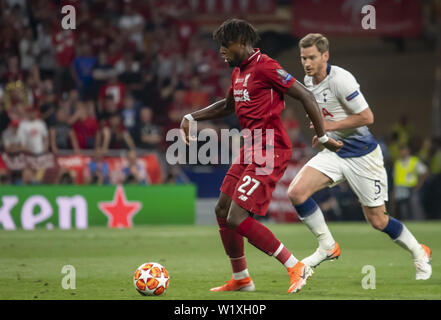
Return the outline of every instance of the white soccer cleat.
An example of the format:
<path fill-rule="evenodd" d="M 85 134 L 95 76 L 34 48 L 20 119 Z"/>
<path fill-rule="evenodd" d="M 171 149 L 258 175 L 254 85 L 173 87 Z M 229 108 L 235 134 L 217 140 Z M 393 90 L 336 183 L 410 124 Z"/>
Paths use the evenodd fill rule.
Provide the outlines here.
<path fill-rule="evenodd" d="M 416 268 L 416 280 L 426 280 L 430 278 L 432 273 L 432 269 L 430 261 L 431 257 L 431 252 L 430 248 L 423 244 L 420 244 L 424 251 L 424 254 L 422 258 L 418 259 L 414 259 L 414 264 Z"/>
<path fill-rule="evenodd" d="M 338 259 L 341 253 L 340 247 L 339 246 L 337 242 L 336 242 L 334 246 L 331 250 L 326 250 L 320 247 L 311 255 L 303 259 L 302 262 L 307 265 L 311 267 L 316 267 L 322 262 L 327 260 L 331 260 Z"/>

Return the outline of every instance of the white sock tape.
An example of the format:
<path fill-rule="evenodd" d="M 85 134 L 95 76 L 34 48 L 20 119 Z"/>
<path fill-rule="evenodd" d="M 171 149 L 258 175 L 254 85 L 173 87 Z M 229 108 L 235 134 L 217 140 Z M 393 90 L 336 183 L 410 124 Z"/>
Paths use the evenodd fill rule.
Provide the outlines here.
<path fill-rule="evenodd" d="M 320 137 L 318 137 L 318 141 L 322 144 L 326 143 L 329 139 L 329 138 L 326 134 Z"/>

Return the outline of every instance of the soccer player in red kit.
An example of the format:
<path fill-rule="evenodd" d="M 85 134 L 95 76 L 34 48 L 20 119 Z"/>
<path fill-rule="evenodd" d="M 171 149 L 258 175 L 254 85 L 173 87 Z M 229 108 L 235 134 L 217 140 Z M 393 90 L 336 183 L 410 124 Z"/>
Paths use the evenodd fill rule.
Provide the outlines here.
<path fill-rule="evenodd" d="M 337 151 L 344 145 L 326 136 L 321 115 L 314 96 L 288 73 L 274 60 L 253 47 L 260 38 L 252 25 L 243 20 L 231 19 L 224 22 L 213 34 L 214 39 L 220 44 L 220 55 L 233 68 L 231 85 L 225 98 L 205 108 L 187 115 L 182 119 L 181 128 L 183 137 L 187 144 L 190 138 L 190 122 L 220 118 L 236 112 L 242 129 L 248 129 L 253 133 L 262 130 L 257 140 L 253 137 L 253 144 L 245 143 L 238 157 L 231 166 L 225 177 L 220 189 L 221 193 L 215 209 L 221 239 L 226 252 L 230 259 L 233 273 L 232 279 L 222 286 L 210 289 L 213 291 L 254 291 L 254 284 L 249 275 L 244 254 L 244 236 L 253 245 L 268 255 L 273 256 L 286 267 L 290 278 L 288 293 L 298 292 L 312 273 L 312 269 L 295 258 L 291 253 L 274 235 L 271 231 L 253 217 L 253 215 L 265 216 L 276 183 L 282 176 L 292 155 L 292 150 L 288 135 L 281 122 L 281 113 L 284 108 L 284 93 L 300 101 L 313 124 L 317 134 L 314 138 L 319 140 L 325 147 L 332 151 Z M 269 162 L 266 157 L 265 166 L 254 157 L 258 153 L 262 155 L 274 154 Z M 250 137 L 244 136 L 244 141 L 250 141 Z M 274 133 L 267 136 L 267 132 Z"/>

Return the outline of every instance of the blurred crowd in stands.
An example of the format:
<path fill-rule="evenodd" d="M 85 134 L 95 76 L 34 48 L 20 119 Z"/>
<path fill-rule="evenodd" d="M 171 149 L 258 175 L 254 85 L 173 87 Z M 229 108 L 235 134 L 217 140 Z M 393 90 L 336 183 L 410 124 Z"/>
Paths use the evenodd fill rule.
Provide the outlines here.
<path fill-rule="evenodd" d="M 200 32 L 197 24 L 180 1 L 129 1 L 83 0 L 79 1 L 17 0 L 0 0 L 1 21 L 0 28 L 0 149 L 0 184 L 65 183 L 140 183 L 178 183 L 182 180 L 176 167 L 162 169 L 163 173 L 153 179 L 146 168 L 161 168 L 144 155 L 152 153 L 162 157 L 167 147 L 165 135 L 169 129 L 179 127 L 183 115 L 208 105 L 224 97 L 230 81 L 230 70 L 219 57 L 216 45 L 209 35 Z M 418 142 L 410 123 L 403 117 L 383 145 L 390 181 L 391 210 L 404 218 L 439 218 L 441 214 L 441 152 L 440 141 L 435 139 Z M 326 190 L 316 195 L 329 219 L 346 219 L 347 212 L 359 211 L 359 204 L 345 183 L 338 187 Z M 315 152 L 308 147 L 311 143 L 302 138 L 294 115 L 288 108 L 283 117 L 294 147 L 293 164 L 302 164 Z M 76 30 L 62 30 L 60 23 L 63 16 L 59 8 L 63 5 L 73 5 L 76 9 Z M 411 153 L 413 157 L 409 169 L 411 183 L 397 181 L 393 173 L 407 165 Z M 59 164 L 85 160 L 81 157 L 87 157 L 81 179 L 71 170 Z M 235 116 L 204 125 L 216 128 L 239 127 Z M 114 157 L 123 159 L 112 164 L 102 160 Z M 55 166 L 56 171 L 48 175 Z"/>
<path fill-rule="evenodd" d="M 229 81 L 229 70 L 218 56 L 217 48 L 209 36 L 200 35 L 198 28 L 181 1 L 113 1 L 93 0 L 87 1 L 1 0 L 0 87 L 0 116 L 1 148 L 6 153 L 23 153 L 37 155 L 48 153 L 62 155 L 70 152 L 98 157 L 115 154 L 111 150 L 122 150 L 141 153 L 152 151 L 164 152 L 166 146 L 164 136 L 168 129 L 178 127 L 183 115 L 205 106 L 214 101 L 224 97 Z M 61 29 L 62 14 L 60 8 L 64 5 L 73 5 L 76 9 L 76 30 Z M 25 181 L 39 180 L 31 178 L 29 171 Z"/>

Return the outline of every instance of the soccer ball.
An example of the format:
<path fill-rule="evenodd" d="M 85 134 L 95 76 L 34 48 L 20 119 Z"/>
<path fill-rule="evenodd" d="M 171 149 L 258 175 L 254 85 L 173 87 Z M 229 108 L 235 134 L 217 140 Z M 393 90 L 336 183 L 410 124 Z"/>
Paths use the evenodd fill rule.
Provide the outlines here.
<path fill-rule="evenodd" d="M 169 276 L 167 271 L 161 264 L 153 262 L 149 262 L 143 264 L 136 269 L 134 277 L 134 284 L 137 291 L 142 295 L 157 296 L 163 294 L 166 290 L 169 284 Z"/>

